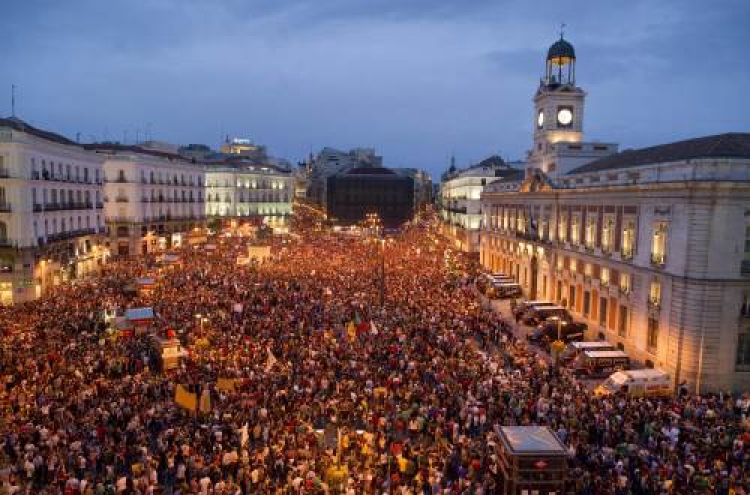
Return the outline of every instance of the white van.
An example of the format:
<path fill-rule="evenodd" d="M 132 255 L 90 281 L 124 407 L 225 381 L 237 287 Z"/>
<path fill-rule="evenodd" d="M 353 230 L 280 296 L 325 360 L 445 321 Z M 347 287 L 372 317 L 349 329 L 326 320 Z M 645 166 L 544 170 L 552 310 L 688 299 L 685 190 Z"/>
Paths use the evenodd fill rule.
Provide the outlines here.
<path fill-rule="evenodd" d="M 671 378 L 666 372 L 656 369 L 641 369 L 639 370 L 632 370 L 618 371 L 614 373 L 594 390 L 595 396 L 607 396 L 622 392 L 632 397 L 666 397 L 673 394 Z"/>

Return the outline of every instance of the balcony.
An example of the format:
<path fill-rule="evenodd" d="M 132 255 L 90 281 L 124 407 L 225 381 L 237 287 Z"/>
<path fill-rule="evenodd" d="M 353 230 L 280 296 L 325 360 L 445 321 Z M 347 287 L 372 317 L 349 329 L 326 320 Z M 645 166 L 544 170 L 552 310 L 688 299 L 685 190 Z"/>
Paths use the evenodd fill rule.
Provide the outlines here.
<path fill-rule="evenodd" d="M 746 276 L 750 276 L 750 260 L 742 260 L 741 265 L 741 269 L 740 271 L 741 275 Z"/>
<path fill-rule="evenodd" d="M 33 211 L 35 212 L 39 212 L 43 211 L 43 207 L 41 204 L 35 203 L 33 205 Z"/>
<path fill-rule="evenodd" d="M 6 202 L 2 202 L 1 204 L 0 202 L 0 212 L 7 212 L 7 213 L 11 212 L 11 204 Z"/>
<path fill-rule="evenodd" d="M 632 289 L 628 286 L 619 285 L 619 293 L 624 296 L 628 296 L 630 294 L 631 290 Z"/>
<path fill-rule="evenodd" d="M 0 178 L 10 178 L 10 171 L 7 169 L 3 169 L 5 168 L 1 169 L 0 170 Z"/>
<path fill-rule="evenodd" d="M 40 174 L 37 170 L 31 172 L 31 179 L 34 180 L 39 180 L 40 178 Z"/>
<path fill-rule="evenodd" d="M 665 253 L 651 253 L 651 265 L 656 268 L 663 268 L 665 265 L 666 261 L 666 257 Z"/>
<path fill-rule="evenodd" d="M 647 301 L 647 306 L 650 311 L 658 311 L 660 308 L 660 298 L 653 297 L 649 297 Z"/>
<path fill-rule="evenodd" d="M 115 202 L 120 203 L 125 203 L 129 202 L 129 199 L 125 196 L 119 196 L 115 197 Z"/>
<path fill-rule="evenodd" d="M 102 202 L 97 202 L 96 205 L 96 209 L 103 209 L 104 206 Z"/>
<path fill-rule="evenodd" d="M 150 199 L 147 197 L 142 197 L 141 200 L 142 203 L 146 203 L 150 202 Z"/>
<path fill-rule="evenodd" d="M 114 216 L 110 217 L 106 217 L 105 220 L 108 223 L 133 223 L 134 221 L 135 220 L 131 217 L 125 216 Z"/>
<path fill-rule="evenodd" d="M 621 259 L 624 261 L 632 260 L 634 256 L 634 250 L 631 248 L 627 248 L 623 247 L 621 250 Z"/>

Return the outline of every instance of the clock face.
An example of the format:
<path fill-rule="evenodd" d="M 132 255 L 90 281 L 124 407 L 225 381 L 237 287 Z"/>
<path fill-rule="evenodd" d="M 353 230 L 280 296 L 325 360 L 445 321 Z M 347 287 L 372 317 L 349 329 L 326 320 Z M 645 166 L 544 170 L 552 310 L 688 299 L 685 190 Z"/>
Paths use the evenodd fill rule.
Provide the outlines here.
<path fill-rule="evenodd" d="M 543 110 L 540 110 L 538 114 L 537 120 L 537 124 L 538 128 L 539 128 L 543 127 L 544 121 L 544 114 Z"/>
<path fill-rule="evenodd" d="M 558 111 L 557 118 L 559 124 L 565 126 L 570 125 L 573 119 L 573 115 L 571 110 L 567 108 L 563 108 Z"/>

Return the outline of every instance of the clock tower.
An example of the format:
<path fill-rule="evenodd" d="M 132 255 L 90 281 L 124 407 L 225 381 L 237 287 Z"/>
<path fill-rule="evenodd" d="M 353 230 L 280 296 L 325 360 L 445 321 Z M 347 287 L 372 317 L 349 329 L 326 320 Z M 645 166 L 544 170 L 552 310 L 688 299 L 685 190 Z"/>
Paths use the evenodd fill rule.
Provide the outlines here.
<path fill-rule="evenodd" d="M 575 84 L 575 68 L 576 60 L 574 47 L 560 35 L 560 39 L 549 48 L 546 61 L 546 70 L 534 97 L 534 143 L 528 157 L 528 167 L 541 169 L 545 173 L 555 174 L 558 168 L 554 156 L 557 143 L 580 143 L 583 138 L 583 112 L 586 93 Z"/>

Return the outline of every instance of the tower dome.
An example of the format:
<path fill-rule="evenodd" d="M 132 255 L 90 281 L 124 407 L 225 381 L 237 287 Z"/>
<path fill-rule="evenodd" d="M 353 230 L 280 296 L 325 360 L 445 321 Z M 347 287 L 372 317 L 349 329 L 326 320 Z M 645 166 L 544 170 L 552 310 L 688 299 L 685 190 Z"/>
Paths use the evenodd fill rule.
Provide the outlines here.
<path fill-rule="evenodd" d="M 551 45 L 547 53 L 546 66 L 546 76 L 544 82 L 547 86 L 575 85 L 575 65 L 576 59 L 574 47 L 561 35 L 560 39 Z"/>
<path fill-rule="evenodd" d="M 550 46 L 547 56 L 547 60 L 559 65 L 576 59 L 573 45 L 561 37 L 560 39 Z"/>

